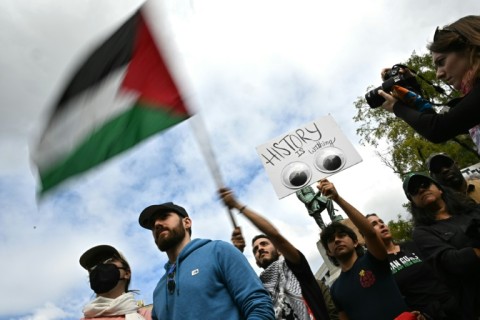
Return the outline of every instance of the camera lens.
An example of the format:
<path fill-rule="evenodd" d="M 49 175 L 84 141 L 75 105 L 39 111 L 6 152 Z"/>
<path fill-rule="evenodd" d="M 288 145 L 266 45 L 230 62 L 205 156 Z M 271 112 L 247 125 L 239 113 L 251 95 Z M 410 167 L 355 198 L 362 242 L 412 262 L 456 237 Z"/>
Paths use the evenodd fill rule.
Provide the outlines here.
<path fill-rule="evenodd" d="M 372 90 L 371 90 L 365 94 L 365 98 L 368 104 L 371 108 L 376 108 L 381 106 L 385 100 L 383 97 L 378 94 L 378 91 L 383 88 L 382 87 L 378 87 Z"/>

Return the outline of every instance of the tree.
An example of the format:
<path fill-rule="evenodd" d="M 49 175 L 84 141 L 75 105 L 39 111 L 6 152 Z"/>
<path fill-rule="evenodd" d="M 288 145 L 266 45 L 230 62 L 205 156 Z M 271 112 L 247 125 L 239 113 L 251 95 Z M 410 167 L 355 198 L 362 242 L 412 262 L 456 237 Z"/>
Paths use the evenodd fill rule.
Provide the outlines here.
<path fill-rule="evenodd" d="M 462 135 L 441 144 L 433 144 L 418 134 L 407 124 L 392 113 L 388 112 L 381 108 L 370 108 L 364 97 L 359 97 L 354 104 L 357 110 L 357 115 L 352 119 L 360 125 L 356 132 L 361 137 L 360 144 L 365 145 L 371 145 L 377 149 L 376 153 L 386 165 L 402 178 L 407 173 L 413 171 L 426 171 L 425 162 L 429 155 L 436 152 L 445 152 L 457 161 L 460 168 L 466 167 L 478 162 L 479 157 L 475 150 L 474 145 L 469 135 Z M 416 71 L 426 80 L 444 89 L 447 94 L 443 95 L 436 92 L 434 88 L 425 81 L 417 78 L 422 88 L 422 96 L 434 103 L 436 111 L 441 113 L 441 105 L 445 106 L 447 101 L 459 95 L 448 86 L 435 80 L 435 71 L 430 54 L 417 55 L 414 51 L 411 57 L 403 64 L 408 66 L 410 70 Z M 385 144 L 387 148 L 383 151 L 378 151 L 378 147 Z M 372 85 L 368 90 L 374 89 Z"/>
<path fill-rule="evenodd" d="M 413 224 L 411 220 L 404 220 L 400 214 L 397 216 L 398 220 L 397 221 L 393 221 L 393 220 L 388 222 L 388 226 L 392 235 L 393 239 L 397 242 L 402 242 L 407 240 L 411 240 L 412 233 L 413 229 Z"/>

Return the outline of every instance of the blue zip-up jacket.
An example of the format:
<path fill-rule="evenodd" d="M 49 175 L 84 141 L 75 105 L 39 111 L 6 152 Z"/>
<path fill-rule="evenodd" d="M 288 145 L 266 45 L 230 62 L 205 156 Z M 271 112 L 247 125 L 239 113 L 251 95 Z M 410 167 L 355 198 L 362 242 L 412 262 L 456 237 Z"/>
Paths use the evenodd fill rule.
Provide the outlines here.
<path fill-rule="evenodd" d="M 170 266 L 167 262 L 165 266 L 166 272 L 157 284 L 153 294 L 153 302 L 152 319 L 163 320 L 197 319 L 228 320 L 244 319 L 267 320 L 274 319 L 274 312 L 271 298 L 258 277 L 242 253 L 229 243 L 222 241 L 215 241 L 204 239 L 195 239 L 188 243 L 181 251 L 176 261 L 175 284 L 175 291 L 171 294 L 167 287 L 167 273 Z"/>

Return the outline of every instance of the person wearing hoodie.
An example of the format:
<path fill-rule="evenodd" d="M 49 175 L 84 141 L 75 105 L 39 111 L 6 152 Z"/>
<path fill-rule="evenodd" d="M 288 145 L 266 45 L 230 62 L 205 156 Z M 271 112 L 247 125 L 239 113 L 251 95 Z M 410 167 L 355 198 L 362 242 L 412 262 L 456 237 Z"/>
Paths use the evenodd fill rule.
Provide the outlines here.
<path fill-rule="evenodd" d="M 100 320 L 151 320 L 150 309 L 146 307 L 142 307 L 135 301 L 133 292 L 129 290 L 129 286 L 131 278 L 131 269 L 126 259 L 118 250 L 111 246 L 107 245 L 99 245 L 89 249 L 81 256 L 79 261 L 81 266 L 88 271 L 91 289 L 95 292 L 96 296 L 94 300 L 90 301 L 83 309 L 84 316 L 81 320 L 91 319 Z"/>
<path fill-rule="evenodd" d="M 270 297 L 255 272 L 241 252 L 225 241 L 202 239 L 191 239 L 191 233 L 192 221 L 185 209 L 171 202 L 158 205 L 152 205 L 144 209 L 139 216 L 139 223 L 142 227 L 151 230 L 156 244 L 160 251 L 167 253 L 168 261 L 165 265 L 165 273 L 158 282 L 153 294 L 152 320 L 196 319 L 214 320 L 221 319 L 244 319 L 267 320 L 274 319 L 273 305 Z"/>

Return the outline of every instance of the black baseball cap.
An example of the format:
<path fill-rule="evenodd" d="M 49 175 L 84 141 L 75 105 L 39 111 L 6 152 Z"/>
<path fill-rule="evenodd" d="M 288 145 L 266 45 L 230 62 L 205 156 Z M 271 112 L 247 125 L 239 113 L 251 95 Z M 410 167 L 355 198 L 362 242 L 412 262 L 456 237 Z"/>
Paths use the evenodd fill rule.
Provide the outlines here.
<path fill-rule="evenodd" d="M 82 255 L 79 260 L 80 265 L 87 270 L 89 270 L 100 263 L 110 258 L 115 257 L 119 257 L 124 260 L 128 263 L 125 258 L 118 250 L 113 247 L 109 245 L 99 245 L 89 249 L 84 253 Z"/>
<path fill-rule="evenodd" d="M 152 205 L 144 209 L 141 213 L 139 217 L 139 224 L 143 227 L 147 229 L 152 229 L 154 220 L 153 219 L 156 214 L 167 212 L 175 212 L 180 216 L 184 218 L 189 216 L 184 208 L 171 202 L 167 202 L 162 204 L 156 205 Z"/>
<path fill-rule="evenodd" d="M 435 153 L 430 155 L 426 161 L 426 165 L 428 169 L 431 173 L 436 173 L 440 172 L 440 169 L 445 166 L 450 167 L 456 162 L 450 157 L 450 156 L 445 153 Z"/>

